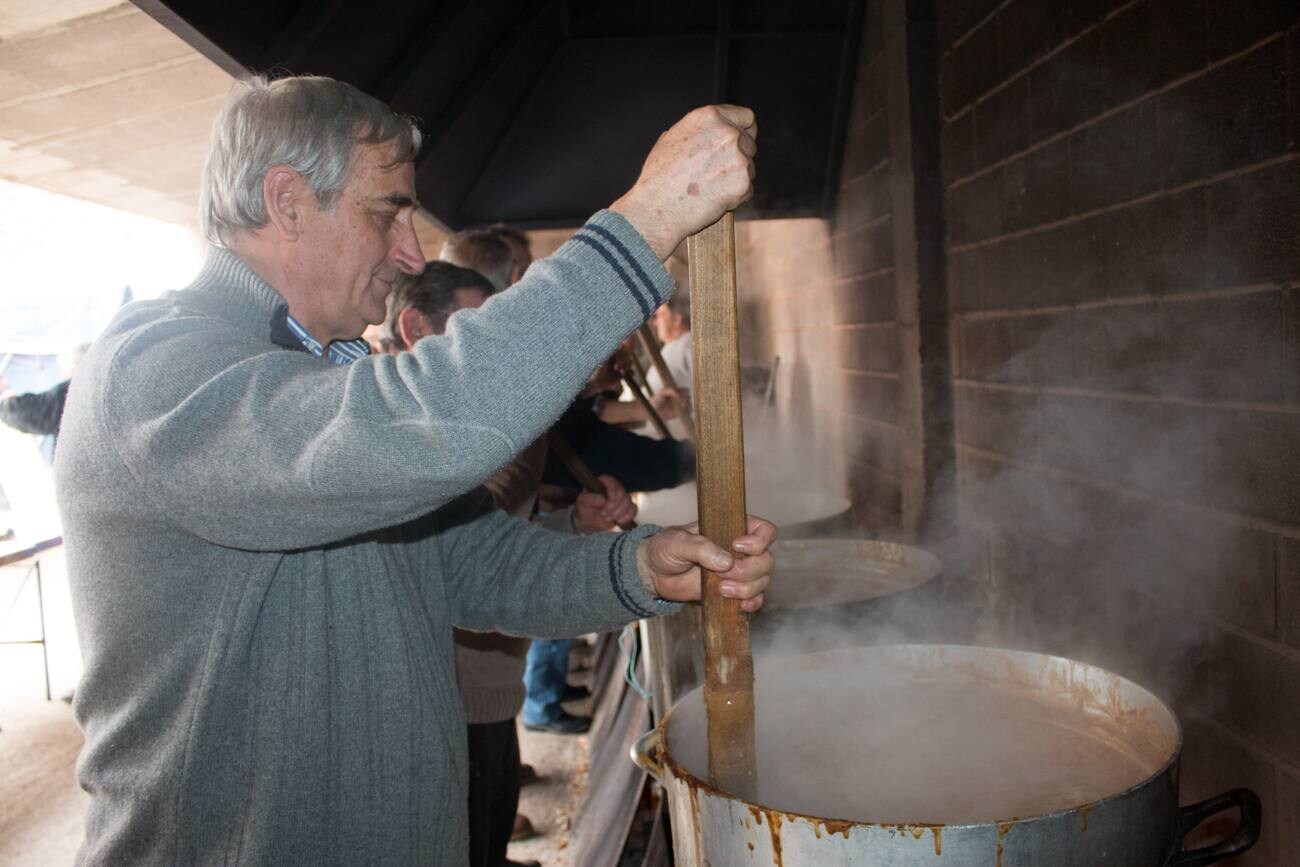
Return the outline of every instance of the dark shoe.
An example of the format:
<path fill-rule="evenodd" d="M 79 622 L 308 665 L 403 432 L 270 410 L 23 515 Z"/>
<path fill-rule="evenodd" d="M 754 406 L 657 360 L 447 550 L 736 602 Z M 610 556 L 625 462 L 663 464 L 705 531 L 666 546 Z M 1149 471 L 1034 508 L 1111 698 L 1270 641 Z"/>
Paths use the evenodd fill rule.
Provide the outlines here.
<path fill-rule="evenodd" d="M 517 812 L 514 821 L 511 835 L 509 839 L 511 843 L 534 838 L 536 834 L 535 828 L 527 816 Z"/>
<path fill-rule="evenodd" d="M 574 735 L 586 733 L 590 728 L 592 721 L 591 717 L 563 713 L 554 720 L 545 723 L 537 724 L 524 723 L 524 728 L 529 731 L 544 732 L 565 735 Z"/>
<path fill-rule="evenodd" d="M 531 764 L 521 762 L 519 774 L 519 780 L 521 787 L 537 782 L 540 778 L 536 770 Z"/>
<path fill-rule="evenodd" d="M 567 702 L 583 700 L 589 698 L 591 694 L 589 689 L 584 686 L 567 684 L 561 698 L 561 702 Z"/>

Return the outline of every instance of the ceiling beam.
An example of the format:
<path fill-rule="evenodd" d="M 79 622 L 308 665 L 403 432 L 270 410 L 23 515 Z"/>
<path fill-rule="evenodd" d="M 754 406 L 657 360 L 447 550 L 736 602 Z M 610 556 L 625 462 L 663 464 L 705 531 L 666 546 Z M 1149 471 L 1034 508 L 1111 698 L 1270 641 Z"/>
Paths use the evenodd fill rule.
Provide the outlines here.
<path fill-rule="evenodd" d="M 472 0 L 444 0 L 425 21 L 423 25 L 406 46 L 372 94 L 382 102 L 389 103 L 396 97 L 416 69 L 435 48 L 440 38 L 444 38 L 452 23 Z"/>
<path fill-rule="evenodd" d="M 291 72 L 301 72 L 297 68 L 302 62 L 310 48 L 333 19 L 343 4 L 344 0 L 300 0 L 297 10 L 289 22 L 279 33 L 272 46 L 264 52 L 260 61 L 261 70 L 284 68 Z"/>
<path fill-rule="evenodd" d="M 727 102 L 727 82 L 729 66 L 730 43 L 732 27 L 732 0 L 717 0 L 717 24 L 713 91 L 715 104 Z"/>
<path fill-rule="evenodd" d="M 852 100 L 852 90 L 856 81 L 862 30 L 864 25 L 864 8 L 866 2 L 878 2 L 878 0 L 848 0 L 848 6 L 837 80 L 837 86 L 831 125 L 822 194 L 822 212 L 827 217 L 835 213 L 842 162 Z"/>

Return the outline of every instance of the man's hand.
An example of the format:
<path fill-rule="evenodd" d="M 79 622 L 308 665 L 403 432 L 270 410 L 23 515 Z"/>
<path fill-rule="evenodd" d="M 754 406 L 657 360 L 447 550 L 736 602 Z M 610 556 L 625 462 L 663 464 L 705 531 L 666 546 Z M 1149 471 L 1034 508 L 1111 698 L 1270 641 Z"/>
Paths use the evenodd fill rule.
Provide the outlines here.
<path fill-rule="evenodd" d="M 741 599 L 741 608 L 751 613 L 763 605 L 763 594 L 769 584 L 774 562 L 768 548 L 777 536 L 776 526 L 763 519 L 750 515 L 747 520 L 748 533 L 733 540 L 732 554 L 697 533 L 698 524 L 665 529 L 643 540 L 636 553 L 638 569 L 643 582 L 660 598 L 683 602 L 700 600 L 701 583 L 699 567 L 704 566 L 723 579 L 719 589 L 723 596 Z"/>
<path fill-rule="evenodd" d="M 725 212 L 738 206 L 752 195 L 757 128 L 752 110 L 728 104 L 696 108 L 659 137 L 633 187 L 610 207 L 624 216 L 643 236 L 662 261 L 668 258 L 684 238 L 716 222 Z"/>
<path fill-rule="evenodd" d="M 686 410 L 690 405 L 690 394 L 688 389 L 677 390 L 669 388 L 664 388 L 652 395 L 650 399 L 652 405 L 664 421 L 673 420 L 685 414 Z"/>
<path fill-rule="evenodd" d="M 588 492 L 581 493 L 575 502 L 574 522 L 579 532 L 586 534 L 604 531 L 619 525 L 633 521 L 637 512 L 637 507 L 631 500 L 625 488 L 613 477 L 601 474 L 599 478 L 605 489 L 605 495 Z"/>

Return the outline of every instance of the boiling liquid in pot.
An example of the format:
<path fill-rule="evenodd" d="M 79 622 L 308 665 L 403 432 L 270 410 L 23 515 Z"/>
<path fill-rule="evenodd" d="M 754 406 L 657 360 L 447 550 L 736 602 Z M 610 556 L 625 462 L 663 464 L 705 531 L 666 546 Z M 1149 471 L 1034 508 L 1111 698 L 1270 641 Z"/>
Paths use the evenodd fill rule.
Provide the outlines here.
<path fill-rule="evenodd" d="M 901 677 L 879 670 L 761 681 L 756 691 L 759 790 L 752 800 L 769 808 L 833 819 L 885 823 L 985 823 L 1073 808 L 1119 793 L 1153 775 L 1171 755 L 1174 744 L 1135 738 L 1132 722 L 1120 722 L 1026 690 L 956 677 Z M 707 780 L 702 710 L 684 703 L 674 711 L 669 732 L 670 753 L 693 774 Z"/>

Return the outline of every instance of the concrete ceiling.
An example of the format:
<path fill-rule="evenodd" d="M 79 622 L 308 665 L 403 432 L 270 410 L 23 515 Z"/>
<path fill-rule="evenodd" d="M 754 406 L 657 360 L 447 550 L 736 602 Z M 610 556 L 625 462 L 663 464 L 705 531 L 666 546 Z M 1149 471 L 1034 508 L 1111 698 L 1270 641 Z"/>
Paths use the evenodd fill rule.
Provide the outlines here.
<path fill-rule="evenodd" d="M 133 4 L 116 0 L 3 0 L 0 4 L 0 178 L 196 229 L 199 179 L 212 120 L 228 90 L 232 76 Z M 420 238 L 428 257 L 436 256 L 446 233 L 424 216 L 418 222 Z"/>
<path fill-rule="evenodd" d="M 180 224 L 195 226 L 198 182 L 210 122 L 229 86 L 230 76 L 132 4 L 90 0 L 5 0 L 0 16 L 0 178 Z"/>

